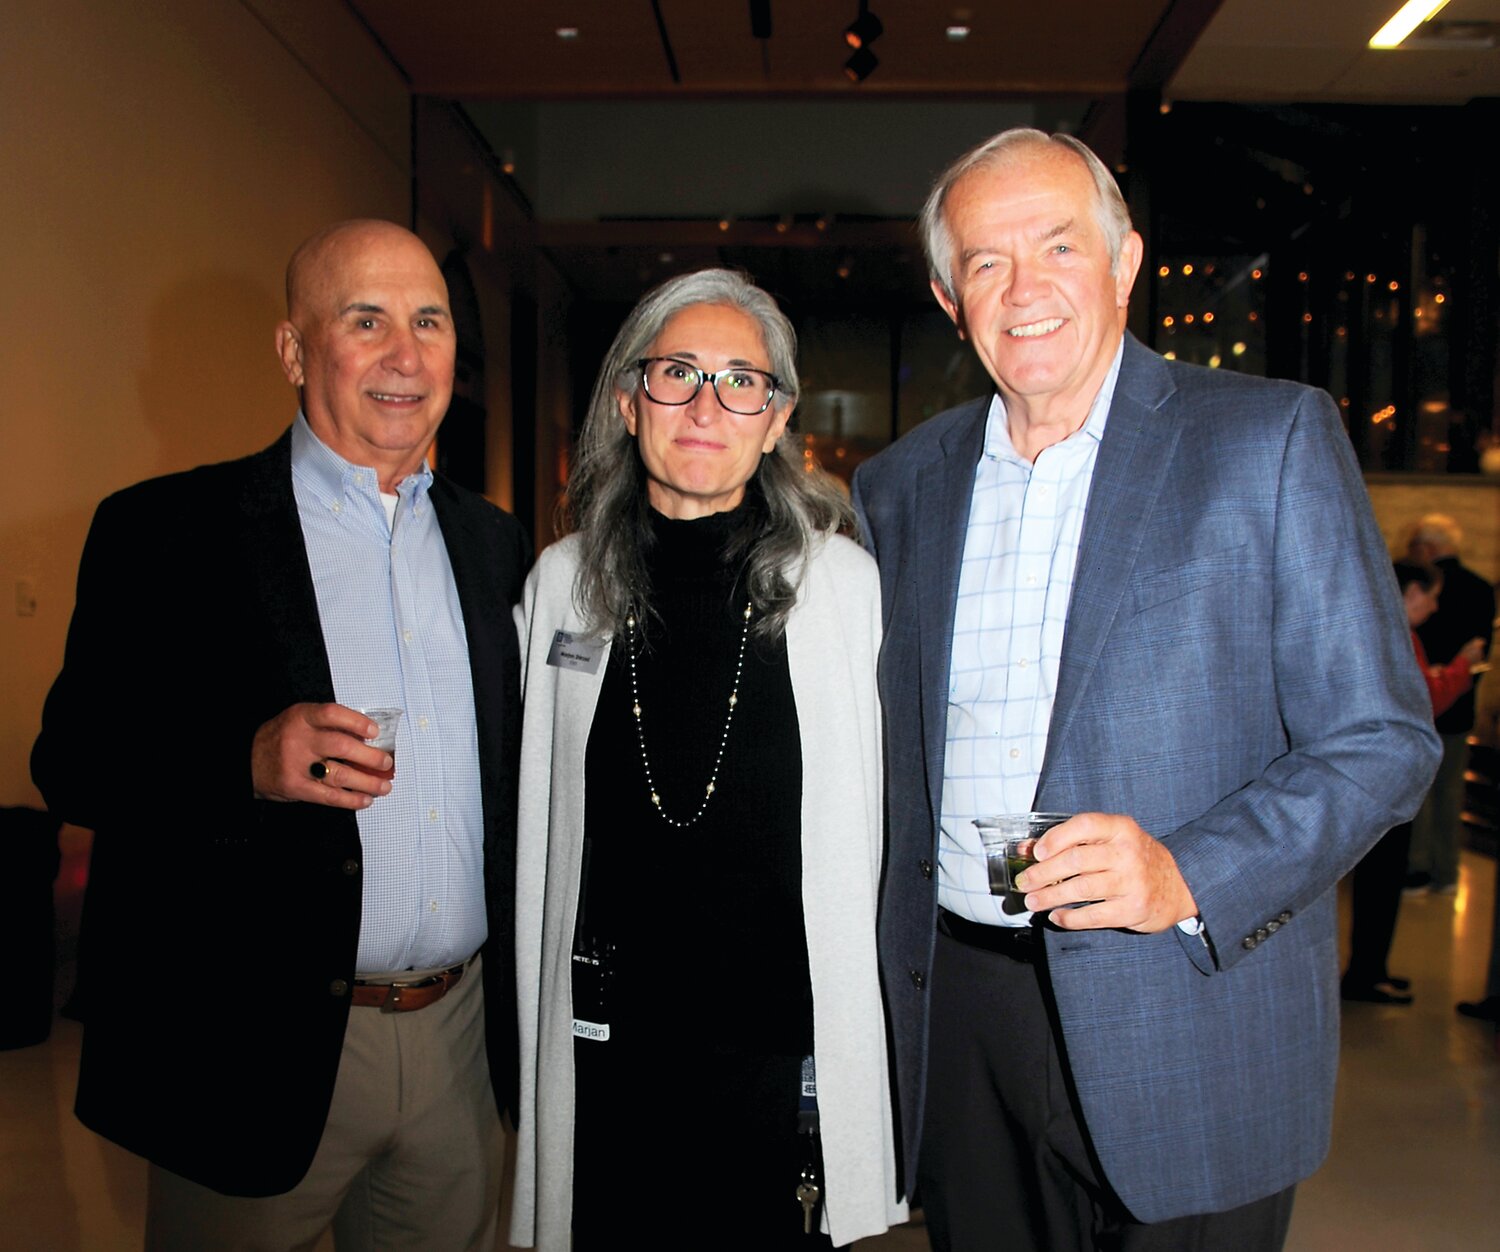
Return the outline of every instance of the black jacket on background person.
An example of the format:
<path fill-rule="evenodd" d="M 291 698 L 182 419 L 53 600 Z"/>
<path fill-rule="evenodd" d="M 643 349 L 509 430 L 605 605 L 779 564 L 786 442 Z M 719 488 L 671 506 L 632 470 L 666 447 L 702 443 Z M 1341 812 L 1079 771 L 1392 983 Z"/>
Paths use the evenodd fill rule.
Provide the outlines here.
<path fill-rule="evenodd" d="M 1464 644 L 1476 637 L 1484 639 L 1488 650 L 1496 609 L 1494 589 L 1491 584 L 1450 556 L 1437 559 L 1434 564 L 1444 575 L 1438 608 L 1417 631 L 1430 664 L 1445 665 L 1454 659 Z M 1443 734 L 1465 734 L 1473 728 L 1475 719 L 1475 691 L 1479 680 L 1476 675 L 1475 684 L 1445 712 L 1436 717 L 1436 728 Z"/>
<path fill-rule="evenodd" d="M 259 727 L 293 703 L 333 701 L 334 690 L 291 478 L 289 433 L 258 455 L 138 484 L 102 502 L 85 545 L 63 669 L 46 702 L 32 773 L 54 814 L 96 832 L 79 951 L 85 1023 L 76 1112 L 86 1126 L 164 1168 L 224 1193 L 250 1196 L 280 1194 L 302 1180 L 324 1130 L 350 1006 L 361 915 L 361 845 L 354 812 L 310 804 L 253 799 L 250 743 Z M 529 559 L 520 524 L 479 496 L 436 476 L 430 489 L 462 606 L 474 692 L 481 784 L 488 940 L 483 948 L 487 1039 L 493 1086 L 502 1111 L 513 1106 L 516 1078 L 513 914 L 516 780 L 520 719 L 518 646 L 512 617 Z"/>

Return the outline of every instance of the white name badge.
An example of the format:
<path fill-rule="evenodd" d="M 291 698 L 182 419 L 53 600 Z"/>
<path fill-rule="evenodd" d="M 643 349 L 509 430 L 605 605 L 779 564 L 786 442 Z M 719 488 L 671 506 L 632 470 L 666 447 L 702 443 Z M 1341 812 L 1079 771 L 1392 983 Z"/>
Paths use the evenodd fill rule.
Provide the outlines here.
<path fill-rule="evenodd" d="M 603 1024 L 593 1023 L 574 1018 L 573 1027 L 573 1035 L 578 1038 L 596 1041 L 608 1041 L 610 1036 L 610 1028 L 607 1023 Z"/>
<path fill-rule="evenodd" d="M 597 673 L 605 647 L 604 640 L 575 635 L 558 629 L 554 635 L 547 659 L 547 665 L 592 674 Z"/>

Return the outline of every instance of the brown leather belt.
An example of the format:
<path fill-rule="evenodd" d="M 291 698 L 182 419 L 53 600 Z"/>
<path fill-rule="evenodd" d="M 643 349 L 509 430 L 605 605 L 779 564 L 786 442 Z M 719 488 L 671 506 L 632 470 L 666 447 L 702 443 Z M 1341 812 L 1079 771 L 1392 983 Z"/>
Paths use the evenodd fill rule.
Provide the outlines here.
<path fill-rule="evenodd" d="M 373 1007 L 389 1012 L 405 1012 L 418 1011 L 442 999 L 462 978 L 469 962 L 465 962 L 451 968 L 414 981 L 374 982 L 356 980 L 352 990 L 351 1003 L 357 1007 Z"/>
<path fill-rule="evenodd" d="M 1033 925 L 1010 927 L 977 923 L 939 907 L 937 925 L 939 932 L 960 943 L 1026 963 L 1036 963 L 1039 944 Z"/>

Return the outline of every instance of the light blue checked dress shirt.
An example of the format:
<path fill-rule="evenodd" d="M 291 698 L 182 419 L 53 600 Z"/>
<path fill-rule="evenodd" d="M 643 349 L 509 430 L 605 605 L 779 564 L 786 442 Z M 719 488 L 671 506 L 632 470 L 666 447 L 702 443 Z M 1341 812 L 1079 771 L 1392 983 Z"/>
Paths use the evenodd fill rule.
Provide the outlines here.
<path fill-rule="evenodd" d="M 974 818 L 1031 810 L 1046 748 L 1067 615 L 1090 485 L 1122 359 L 1123 341 L 1083 426 L 1070 437 L 1044 450 L 1032 464 L 1016 452 L 1009 436 L 1005 406 L 997 393 L 987 416 L 984 449 L 978 463 L 961 567 L 950 664 L 945 761 L 938 856 L 940 905 L 952 912 L 980 923 L 1016 926 L 1030 924 L 1030 912 L 1003 913 L 1004 898 L 989 894 L 987 866 Z"/>
<path fill-rule="evenodd" d="M 362 975 L 449 966 L 468 958 L 482 945 L 487 933 L 482 881 L 482 810 L 474 702 L 465 627 L 448 553 L 428 494 L 433 472 L 426 466 L 400 483 L 393 515 L 382 498 L 374 470 L 350 464 L 316 438 L 299 412 L 292 434 L 292 476 L 337 702 L 350 707 L 402 707 L 392 792 L 356 814 L 363 850 L 362 913 L 356 969 Z"/>

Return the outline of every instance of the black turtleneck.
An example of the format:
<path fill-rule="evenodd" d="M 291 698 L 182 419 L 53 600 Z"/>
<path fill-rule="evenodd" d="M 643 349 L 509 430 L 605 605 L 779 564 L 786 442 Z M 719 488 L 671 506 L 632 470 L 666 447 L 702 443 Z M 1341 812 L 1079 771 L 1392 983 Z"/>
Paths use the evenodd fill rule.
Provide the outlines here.
<path fill-rule="evenodd" d="M 747 644 L 734 715 L 712 797 L 699 820 L 684 830 L 668 825 L 651 804 L 632 709 L 628 635 L 620 634 L 612 649 L 587 747 L 585 808 L 588 866 L 580 907 L 579 936 L 616 945 L 616 972 L 611 990 L 611 1053 L 660 1048 L 692 1031 L 708 1047 L 799 1056 L 812 1050 L 811 998 L 801 897 L 800 807 L 803 781 L 798 724 L 784 641 Z M 746 601 L 741 563 L 731 568 L 722 553 L 744 516 L 743 509 L 682 522 L 652 513 L 654 543 L 647 553 L 654 612 L 636 631 L 635 666 L 647 754 L 663 809 L 682 821 L 696 812 L 714 767 L 734 682 Z"/>

